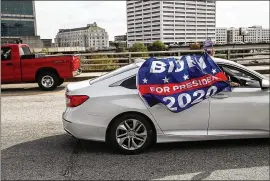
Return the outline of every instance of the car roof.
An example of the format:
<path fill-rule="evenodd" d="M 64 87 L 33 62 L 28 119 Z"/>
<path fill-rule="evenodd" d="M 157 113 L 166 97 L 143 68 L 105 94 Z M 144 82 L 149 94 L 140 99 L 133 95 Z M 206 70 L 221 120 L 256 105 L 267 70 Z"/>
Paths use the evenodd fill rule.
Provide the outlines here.
<path fill-rule="evenodd" d="M 211 58 L 215 61 L 213 62 L 220 63 L 224 63 L 231 64 L 240 65 L 232 61 L 224 59 L 213 57 Z M 144 59 L 135 59 L 134 62 L 138 67 L 143 66 L 141 65 L 145 62 L 143 61 L 147 61 Z M 174 57 L 169 57 L 172 58 Z M 179 58 L 178 56 L 177 58 Z M 181 59 L 181 56 L 180 57 Z"/>
<path fill-rule="evenodd" d="M 230 60 L 219 58 L 211 56 L 211 57 L 214 61 L 216 63 L 231 65 L 235 66 L 241 69 L 243 69 L 261 78 L 268 78 L 263 75 L 257 72 L 242 65 L 238 63 L 234 62 Z M 138 67 L 141 67 L 144 61 L 147 61 L 144 59 L 135 59 L 134 62 Z M 176 58 L 182 58 L 180 57 L 182 56 L 178 57 Z M 174 58 L 172 57 L 174 56 L 170 57 L 170 58 Z M 167 58 L 169 58 L 168 56 Z"/>
<path fill-rule="evenodd" d="M 235 63 L 232 61 L 220 58 L 214 57 L 210 57 L 215 61 L 213 62 L 220 63 Z M 137 66 L 141 66 L 142 65 L 145 60 L 146 62 L 146 59 L 145 59 L 137 58 L 139 59 L 135 59 L 134 62 Z M 178 57 L 166 57 L 169 58 L 181 58 L 182 56 Z"/>

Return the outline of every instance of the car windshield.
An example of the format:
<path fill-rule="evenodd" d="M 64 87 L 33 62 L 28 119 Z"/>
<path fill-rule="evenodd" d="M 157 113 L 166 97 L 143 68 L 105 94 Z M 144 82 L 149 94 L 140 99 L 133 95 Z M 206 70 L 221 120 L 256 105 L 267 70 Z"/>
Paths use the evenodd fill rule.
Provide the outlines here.
<path fill-rule="evenodd" d="M 96 78 L 90 80 L 90 82 L 89 82 L 91 86 L 93 84 L 109 78 L 122 73 L 133 69 L 139 67 L 134 63 L 127 65 L 112 71 L 105 74 Z"/>

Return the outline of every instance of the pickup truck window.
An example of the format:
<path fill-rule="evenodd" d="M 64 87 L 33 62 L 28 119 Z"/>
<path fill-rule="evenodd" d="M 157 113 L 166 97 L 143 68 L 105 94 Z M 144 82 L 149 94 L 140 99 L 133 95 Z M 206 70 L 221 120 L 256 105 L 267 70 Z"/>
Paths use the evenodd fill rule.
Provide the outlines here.
<path fill-rule="evenodd" d="M 30 51 L 29 47 L 25 46 L 21 46 L 19 49 L 20 53 L 20 56 L 27 55 L 31 55 L 31 51 Z"/>
<path fill-rule="evenodd" d="M 11 60 L 11 48 L 9 47 L 2 47 L 1 50 L 1 61 Z"/>

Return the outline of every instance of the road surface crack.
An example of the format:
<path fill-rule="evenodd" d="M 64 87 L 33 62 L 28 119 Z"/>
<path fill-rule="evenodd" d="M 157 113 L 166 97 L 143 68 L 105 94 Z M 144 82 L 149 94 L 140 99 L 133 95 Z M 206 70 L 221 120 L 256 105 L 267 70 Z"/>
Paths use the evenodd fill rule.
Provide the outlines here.
<path fill-rule="evenodd" d="M 78 140 L 75 146 L 71 155 L 69 156 L 67 166 L 62 175 L 63 176 L 70 179 L 72 178 L 73 173 L 76 161 L 77 161 L 78 156 L 78 152 L 80 148 L 80 140 Z"/>

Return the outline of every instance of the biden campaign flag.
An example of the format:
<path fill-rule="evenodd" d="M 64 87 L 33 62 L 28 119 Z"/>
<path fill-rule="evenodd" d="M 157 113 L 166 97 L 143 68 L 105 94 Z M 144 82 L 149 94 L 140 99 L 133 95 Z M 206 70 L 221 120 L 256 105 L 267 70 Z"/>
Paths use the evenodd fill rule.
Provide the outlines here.
<path fill-rule="evenodd" d="M 218 93 L 226 89 L 230 91 L 231 89 L 226 76 L 207 53 L 196 55 L 188 55 L 177 58 L 156 58 L 152 57 L 146 60 L 139 69 L 137 77 L 137 86 L 140 95 L 148 104 L 151 107 L 159 103 L 163 104 L 171 111 L 176 113 L 183 111 Z"/>

